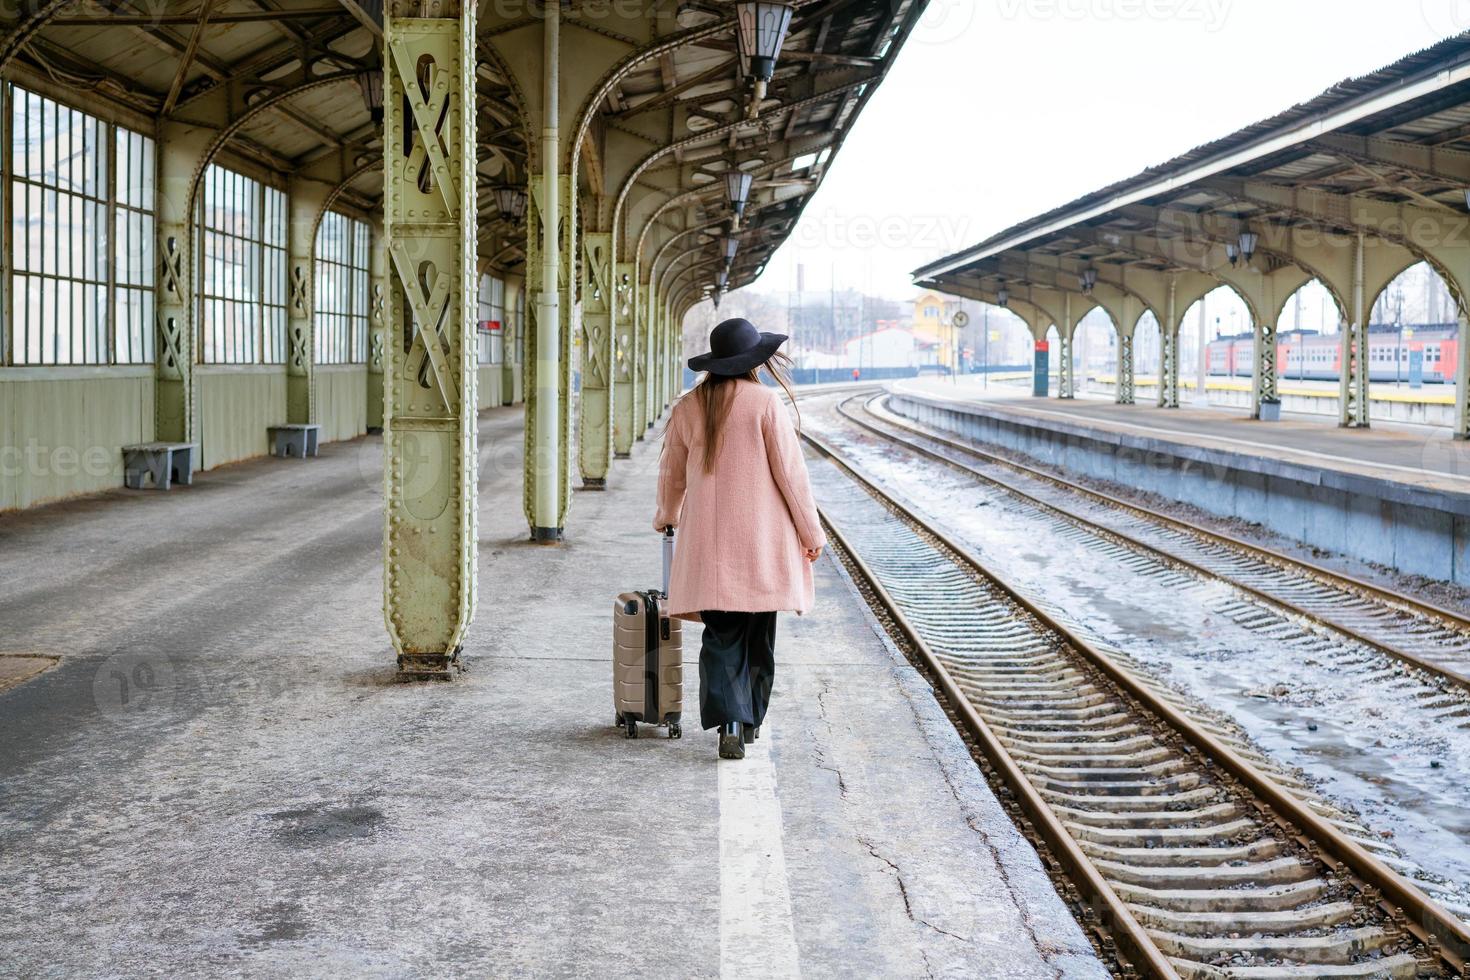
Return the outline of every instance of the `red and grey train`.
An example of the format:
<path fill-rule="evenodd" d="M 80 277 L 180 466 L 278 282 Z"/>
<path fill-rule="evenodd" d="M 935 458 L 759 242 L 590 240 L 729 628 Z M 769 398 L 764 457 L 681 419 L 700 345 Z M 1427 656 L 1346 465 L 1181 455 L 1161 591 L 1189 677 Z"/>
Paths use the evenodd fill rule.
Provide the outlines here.
<path fill-rule="evenodd" d="M 1371 324 L 1369 330 L 1369 381 L 1409 380 L 1412 354 L 1418 351 L 1422 356 L 1422 378 L 1424 382 L 1453 383 L 1459 337 L 1455 324 L 1431 324 L 1402 329 L 1392 324 Z M 1287 331 L 1277 335 L 1277 368 L 1280 379 L 1303 380 L 1338 380 L 1341 363 L 1340 335 L 1321 335 L 1315 331 Z M 1219 337 L 1207 345 L 1209 375 L 1250 377 L 1253 372 L 1253 334 Z"/>

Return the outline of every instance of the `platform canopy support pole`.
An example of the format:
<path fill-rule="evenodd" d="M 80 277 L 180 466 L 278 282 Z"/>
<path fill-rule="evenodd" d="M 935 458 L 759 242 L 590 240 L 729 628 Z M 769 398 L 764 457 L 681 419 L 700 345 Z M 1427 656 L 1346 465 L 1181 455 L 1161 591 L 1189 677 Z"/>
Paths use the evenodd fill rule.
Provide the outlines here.
<path fill-rule="evenodd" d="M 1177 304 L 1177 277 L 1171 274 L 1168 278 L 1165 317 L 1159 324 L 1161 337 L 1160 358 L 1160 374 L 1157 401 L 1157 408 L 1179 408 L 1179 336 L 1181 324 Z"/>
<path fill-rule="evenodd" d="M 313 294 L 315 235 L 321 213 L 326 205 L 328 187 L 321 182 L 297 177 L 289 185 L 288 279 L 286 375 L 287 385 L 287 421 L 291 423 L 312 423 L 316 421 L 315 386 L 314 300 Z"/>
<path fill-rule="evenodd" d="M 582 367 L 579 403 L 579 464 L 583 487 L 590 489 L 604 489 L 613 450 L 612 412 L 614 344 L 612 329 L 612 311 L 614 300 L 613 235 L 605 230 L 584 234 L 581 268 L 582 309 L 581 313 Z"/>
<path fill-rule="evenodd" d="M 565 408 L 562 381 L 563 342 L 560 294 L 562 223 L 560 164 L 560 5 L 548 2 L 539 11 L 541 26 L 540 130 L 539 161 L 541 172 L 530 177 L 531 207 L 527 222 L 527 315 L 526 342 L 525 509 L 532 540 L 547 543 L 561 541 L 563 525 L 561 495 L 566 450 L 561 441 Z"/>
<path fill-rule="evenodd" d="M 635 396 L 637 372 L 637 332 L 635 319 L 636 273 L 633 263 L 622 261 L 619 254 L 615 263 L 610 329 L 614 335 L 613 392 L 613 445 L 615 457 L 629 458 L 637 434 Z"/>
<path fill-rule="evenodd" d="M 194 321 L 197 264 L 192 258 L 194 218 L 190 202 L 191 184 L 215 133 L 208 128 L 168 122 L 161 124 L 158 144 L 157 247 L 158 266 L 155 278 L 157 330 L 156 338 L 155 439 L 173 442 L 199 442 L 201 437 L 195 374 L 197 327 Z"/>
<path fill-rule="evenodd" d="M 1135 403 L 1134 348 L 1134 327 L 1119 327 L 1117 331 L 1117 382 L 1115 388 L 1115 404 L 1130 405 Z"/>
<path fill-rule="evenodd" d="M 1455 387 L 1456 409 L 1453 438 L 1460 440 L 1470 439 L 1470 320 L 1462 310 L 1457 316 L 1458 330 L 1458 342 L 1454 377 Z"/>
<path fill-rule="evenodd" d="M 385 346 L 385 617 L 403 675 L 415 677 L 450 677 L 475 608 L 477 523 L 475 322 L 477 297 L 475 90 L 475 7 L 450 0 L 394 0 L 387 11 L 384 34 L 385 240 L 391 268 L 387 307 L 388 341 Z"/>
<path fill-rule="evenodd" d="M 1076 326 L 1072 314 L 1070 293 L 1064 297 L 1064 309 L 1063 322 L 1058 324 L 1060 369 L 1058 398 L 1063 399 L 1073 399 L 1075 395 L 1075 379 L 1073 359 L 1073 344 Z"/>
<path fill-rule="evenodd" d="M 1354 239 L 1351 309 L 1351 317 L 1341 334 L 1340 361 L 1340 426 L 1368 428 L 1368 382 L 1366 348 L 1368 334 L 1365 277 L 1365 234 L 1359 230 Z"/>
<path fill-rule="evenodd" d="M 1252 387 L 1252 418 L 1261 419 L 1261 406 L 1263 402 L 1278 400 L 1277 337 L 1277 323 L 1268 315 L 1269 311 L 1262 311 L 1262 319 L 1254 325 L 1254 357 Z"/>

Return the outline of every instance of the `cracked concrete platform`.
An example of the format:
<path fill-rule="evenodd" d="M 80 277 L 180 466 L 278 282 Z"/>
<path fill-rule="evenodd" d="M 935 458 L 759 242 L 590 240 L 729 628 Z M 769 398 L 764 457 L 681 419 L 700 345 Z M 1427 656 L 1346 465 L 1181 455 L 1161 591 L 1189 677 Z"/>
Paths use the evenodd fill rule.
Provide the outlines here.
<path fill-rule="evenodd" d="M 770 728 L 746 763 L 717 763 L 713 735 L 687 728 L 684 740 L 624 740 L 610 723 L 609 616 L 614 592 L 657 583 L 658 539 L 649 529 L 657 443 L 618 465 L 610 492 L 577 494 L 563 548 L 529 546 L 521 516 L 520 412 L 496 410 L 482 418 L 480 607 L 466 644 L 472 670 L 456 684 L 397 685 L 381 616 L 379 448 L 374 438 L 327 445 L 313 461 L 262 459 L 201 474 L 194 486 L 162 494 L 118 491 L 0 518 L 0 654 L 61 655 L 61 664 L 0 694 L 0 975 L 132 975 L 855 976 L 1101 977 L 1105 972 L 920 678 L 886 642 L 830 557 L 818 563 L 818 609 L 782 620 Z M 696 686 L 697 627 L 688 634 L 689 690 Z"/>

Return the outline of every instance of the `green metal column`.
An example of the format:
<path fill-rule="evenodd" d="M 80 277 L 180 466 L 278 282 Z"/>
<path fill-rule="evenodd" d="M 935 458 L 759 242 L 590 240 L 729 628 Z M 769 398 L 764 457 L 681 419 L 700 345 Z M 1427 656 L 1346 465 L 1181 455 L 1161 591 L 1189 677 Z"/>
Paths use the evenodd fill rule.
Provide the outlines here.
<path fill-rule="evenodd" d="M 614 336 L 613 400 L 613 445 L 615 457 L 623 458 L 630 456 L 637 431 L 635 397 L 636 384 L 637 334 L 634 309 L 636 290 L 635 268 L 631 262 L 616 261 L 614 268 L 614 288 L 610 329 Z"/>
<path fill-rule="evenodd" d="M 1260 419 L 1262 402 L 1278 399 L 1277 352 L 1277 325 L 1269 320 L 1255 325 L 1254 335 L 1255 352 L 1252 383 L 1252 418 Z"/>
<path fill-rule="evenodd" d="M 1064 322 L 1058 325 L 1059 345 L 1059 387 L 1058 398 L 1063 399 L 1071 399 L 1075 397 L 1075 383 L 1073 357 L 1073 342 L 1076 324 L 1072 320 L 1070 293 L 1064 300 Z"/>
<path fill-rule="evenodd" d="M 1133 329 L 1118 331 L 1117 364 L 1117 376 L 1115 388 L 1115 403 L 1123 405 L 1135 405 L 1134 346 Z"/>
<path fill-rule="evenodd" d="M 607 232 L 589 232 L 583 236 L 581 333 L 582 341 L 582 366 L 579 402 L 579 462 L 584 488 L 604 488 L 613 449 L 612 410 L 614 347 L 612 324 L 615 287 L 613 269 L 613 236 Z"/>
<path fill-rule="evenodd" d="M 648 429 L 652 427 L 656 416 L 653 387 L 656 368 L 656 338 L 653 327 L 655 299 L 650 281 L 641 281 L 637 290 L 635 310 L 638 325 L 636 342 L 637 346 L 639 375 L 637 380 L 638 438 L 643 439 Z"/>
<path fill-rule="evenodd" d="M 1368 318 L 1371 311 L 1366 308 L 1365 287 L 1365 235 L 1359 230 L 1354 245 L 1351 322 L 1342 330 L 1340 358 L 1340 425 L 1346 427 L 1369 427 L 1367 361 Z"/>
<path fill-rule="evenodd" d="M 166 441 L 199 443 L 201 434 L 195 373 L 197 328 L 193 321 L 196 267 L 191 248 L 194 220 L 189 201 L 191 183 L 215 134 L 212 129 L 169 122 L 160 123 L 158 149 L 156 310 L 158 329 L 156 353 L 155 438 Z"/>
<path fill-rule="evenodd" d="M 371 290 L 369 312 L 369 344 L 366 383 L 366 426 L 369 431 L 382 430 L 384 415 L 384 380 L 387 312 L 388 266 L 385 238 L 382 227 L 375 228 L 370 262 Z"/>
<path fill-rule="evenodd" d="M 522 400 L 520 369 L 516 357 L 524 325 L 517 309 L 523 286 L 522 281 L 506 279 L 502 328 L 502 404 L 507 406 Z"/>
<path fill-rule="evenodd" d="M 1455 369 L 1456 412 L 1453 438 L 1460 440 L 1470 438 L 1470 321 L 1463 311 L 1458 314 L 1458 344 Z"/>
<path fill-rule="evenodd" d="M 475 7 L 432 0 L 428 5 L 439 17 L 418 17 L 419 3 L 400 0 L 389 7 L 385 23 L 385 181 L 384 234 L 393 271 L 386 310 L 391 330 L 385 349 L 385 618 L 397 652 L 400 671 L 409 676 L 449 676 L 475 609 L 477 520 L 477 459 L 475 343 L 476 279 Z"/>
<path fill-rule="evenodd" d="M 289 221 L 287 266 L 289 286 L 287 334 L 287 394 L 286 421 L 293 423 L 316 422 L 314 319 L 313 294 L 315 235 L 318 218 L 325 204 L 328 188 L 316 181 L 295 179 L 290 182 L 288 197 Z"/>
<path fill-rule="evenodd" d="M 1163 408 L 1179 408 L 1179 336 L 1180 322 L 1177 310 L 1177 284 L 1175 277 L 1171 275 L 1168 282 L 1165 322 L 1160 323 L 1161 342 L 1160 373 L 1157 406 Z"/>

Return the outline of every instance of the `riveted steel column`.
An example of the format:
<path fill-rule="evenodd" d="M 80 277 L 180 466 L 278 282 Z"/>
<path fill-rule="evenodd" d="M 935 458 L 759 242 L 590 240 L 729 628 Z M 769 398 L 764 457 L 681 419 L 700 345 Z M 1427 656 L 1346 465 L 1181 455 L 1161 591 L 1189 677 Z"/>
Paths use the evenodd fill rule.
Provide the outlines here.
<path fill-rule="evenodd" d="M 327 196 L 327 188 L 319 182 L 297 179 L 290 182 L 288 197 L 289 224 L 287 265 L 289 288 L 287 312 L 287 421 L 293 423 L 310 423 L 316 421 L 315 388 L 315 359 L 313 290 L 315 245 L 314 233 Z"/>
<path fill-rule="evenodd" d="M 1453 438 L 1462 440 L 1470 437 L 1470 320 L 1463 311 L 1458 316 L 1458 342 L 1454 377 L 1455 383 L 1456 409 Z"/>
<path fill-rule="evenodd" d="M 369 345 L 367 361 L 366 424 L 368 431 L 380 431 L 384 423 L 384 376 L 386 356 L 386 342 L 388 267 L 385 238 L 381 228 L 375 229 L 370 261 L 371 286 L 369 312 Z"/>
<path fill-rule="evenodd" d="M 524 286 L 523 281 L 508 277 L 505 284 L 504 305 L 502 327 L 502 404 L 507 406 L 524 399 L 520 389 L 521 381 L 521 366 L 517 358 L 525 328 L 522 315 L 519 310 Z"/>
<path fill-rule="evenodd" d="M 1160 373 L 1157 406 L 1163 408 L 1179 408 L 1179 338 L 1180 320 L 1177 309 L 1177 282 L 1175 276 L 1170 275 L 1168 281 L 1165 323 L 1160 323 L 1161 343 Z"/>
<path fill-rule="evenodd" d="M 636 416 L 635 405 L 637 338 L 634 308 L 636 285 L 634 263 L 617 261 L 614 266 L 614 282 L 610 323 L 610 330 L 613 335 L 613 454 L 619 458 L 630 457 L 636 431 L 635 426 Z"/>
<path fill-rule="evenodd" d="M 157 320 L 155 406 L 155 438 L 166 441 L 199 443 L 201 434 L 195 373 L 198 333 L 193 314 L 197 268 L 191 249 L 194 216 L 190 213 L 189 196 L 191 183 L 213 138 L 214 130 L 165 121 L 160 126 L 158 156 L 156 314 Z"/>
<path fill-rule="evenodd" d="M 1115 404 L 1132 405 L 1135 401 L 1134 353 L 1133 334 L 1131 330 L 1118 333 L 1117 364 L 1117 382 L 1115 388 Z"/>
<path fill-rule="evenodd" d="M 385 22 L 385 184 L 384 233 L 392 270 L 386 305 L 388 332 L 385 363 L 385 618 L 398 655 L 399 670 L 409 676 L 449 676 L 475 609 L 476 541 L 476 384 L 474 327 L 477 293 L 474 100 L 475 6 L 434 0 L 398 0 L 390 5 Z"/>
<path fill-rule="evenodd" d="M 590 488 L 604 488 L 613 450 L 612 411 L 614 344 L 612 325 L 615 288 L 613 269 L 613 236 L 607 232 L 588 232 L 582 238 L 582 371 L 579 401 L 579 460 L 583 486 Z"/>
<path fill-rule="evenodd" d="M 1252 383 L 1252 418 L 1260 419 L 1262 402 L 1278 400 L 1277 367 L 1277 323 L 1266 321 L 1255 324 L 1254 335 L 1255 352 Z"/>
<path fill-rule="evenodd" d="M 1354 244 L 1351 322 L 1343 328 L 1340 345 L 1340 425 L 1346 427 L 1367 427 L 1369 423 L 1368 414 L 1368 385 L 1366 349 L 1368 336 L 1367 323 L 1369 312 L 1366 308 L 1365 289 L 1365 235 L 1359 231 Z"/>
<path fill-rule="evenodd" d="M 1073 339 L 1076 325 L 1072 318 L 1070 293 L 1064 299 L 1064 322 L 1058 325 L 1059 343 L 1059 399 L 1071 399 L 1075 397 L 1075 383 L 1073 359 Z"/>
<path fill-rule="evenodd" d="M 642 440 L 650 423 L 649 417 L 647 384 L 650 338 L 647 328 L 648 284 L 640 280 L 638 263 L 634 263 L 635 275 L 631 283 L 631 321 L 633 369 L 631 381 L 632 385 L 633 435 L 636 440 Z"/>

